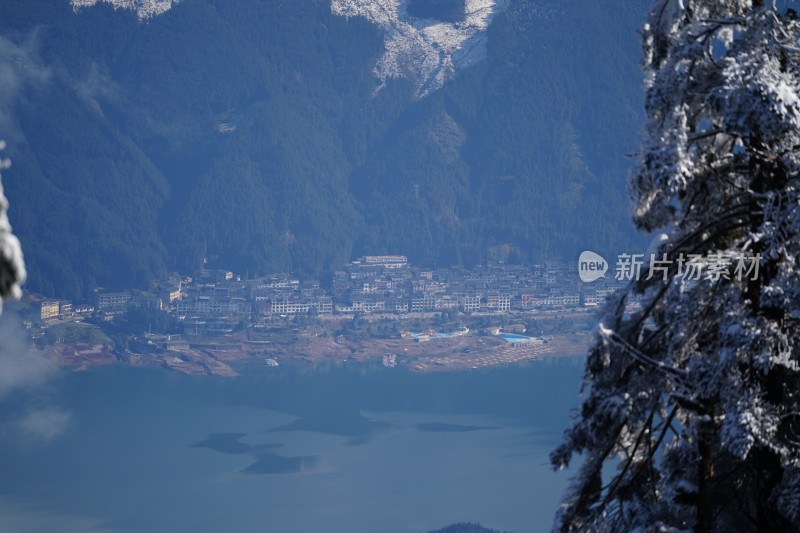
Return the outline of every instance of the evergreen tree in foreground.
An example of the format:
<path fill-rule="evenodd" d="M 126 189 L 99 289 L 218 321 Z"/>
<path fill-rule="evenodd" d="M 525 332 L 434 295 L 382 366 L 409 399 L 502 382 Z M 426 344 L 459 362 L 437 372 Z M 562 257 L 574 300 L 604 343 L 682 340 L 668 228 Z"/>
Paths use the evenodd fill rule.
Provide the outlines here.
<path fill-rule="evenodd" d="M 564 498 L 553 529 L 563 531 L 800 531 L 800 203 L 800 47 L 795 11 L 782 12 L 764 0 L 657 0 L 642 31 L 645 59 L 647 121 L 639 159 L 630 183 L 635 221 L 641 230 L 662 230 L 651 264 L 647 256 L 639 278 L 609 302 L 587 361 L 582 410 L 551 459 L 555 467 L 565 467 L 576 452 L 584 459 Z M 638 294 L 643 301 L 639 310 L 631 311 L 631 297 Z"/>

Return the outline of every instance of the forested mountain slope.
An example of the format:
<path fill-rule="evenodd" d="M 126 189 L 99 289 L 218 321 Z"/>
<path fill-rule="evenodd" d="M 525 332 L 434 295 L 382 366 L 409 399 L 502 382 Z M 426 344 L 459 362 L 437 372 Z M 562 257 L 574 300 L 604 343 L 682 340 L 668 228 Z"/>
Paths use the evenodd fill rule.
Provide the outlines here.
<path fill-rule="evenodd" d="M 15 94 L 0 101 L 0 127 L 14 165 L 4 176 L 12 223 L 24 246 L 30 290 L 78 298 L 97 285 L 112 288 L 144 286 L 168 269 L 194 272 L 206 256 L 210 265 L 257 273 L 289 269 L 303 276 L 318 276 L 363 253 L 402 253 L 419 264 L 474 264 L 491 258 L 526 261 L 555 257 L 572 259 L 584 248 L 619 251 L 633 245 L 625 187 L 628 163 L 624 156 L 636 146 L 641 104 L 636 27 L 643 10 L 636 2 L 601 2 L 512 0 L 488 27 L 486 58 L 457 71 L 442 87 L 420 98 L 413 77 L 388 79 L 383 89 L 373 69 L 386 50 L 382 29 L 363 18 L 334 15 L 329 0 L 183 0 L 161 15 L 140 21 L 135 14 L 103 3 L 74 12 L 67 0 L 0 3 L 0 70 L 17 84 Z M 448 4 L 439 10 L 451 17 L 454 9 Z"/>

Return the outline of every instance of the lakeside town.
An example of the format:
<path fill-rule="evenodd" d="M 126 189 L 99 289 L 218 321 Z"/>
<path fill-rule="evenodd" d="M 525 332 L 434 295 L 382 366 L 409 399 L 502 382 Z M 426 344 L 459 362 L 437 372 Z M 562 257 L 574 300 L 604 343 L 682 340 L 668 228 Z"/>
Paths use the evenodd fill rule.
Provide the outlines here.
<path fill-rule="evenodd" d="M 458 267 L 429 269 L 413 266 L 404 255 L 359 257 L 334 275 L 325 286 L 318 280 L 302 280 L 290 274 L 275 274 L 247 280 L 227 270 L 203 270 L 197 278 L 172 274 L 148 292 L 95 292 L 94 302 L 76 303 L 63 300 L 32 301 L 24 323 L 33 342 L 56 353 L 62 365 L 82 369 L 92 365 L 119 362 L 145 366 L 163 366 L 189 374 L 236 375 L 229 363 L 243 359 L 257 359 L 274 366 L 287 359 L 319 361 L 354 361 L 381 360 L 385 366 L 404 364 L 418 371 L 465 369 L 513 363 L 555 355 L 578 355 L 585 352 L 597 308 L 623 283 L 611 277 L 584 284 L 578 277 L 575 265 L 556 261 L 528 266 L 495 262 L 469 269 Z"/>

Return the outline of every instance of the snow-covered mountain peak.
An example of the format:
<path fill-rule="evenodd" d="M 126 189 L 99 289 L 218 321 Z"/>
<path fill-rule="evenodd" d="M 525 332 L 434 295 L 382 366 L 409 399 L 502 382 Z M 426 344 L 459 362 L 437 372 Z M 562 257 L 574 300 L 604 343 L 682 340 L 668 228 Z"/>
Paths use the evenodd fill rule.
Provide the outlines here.
<path fill-rule="evenodd" d="M 116 9 L 127 9 L 135 11 L 140 20 L 148 19 L 155 16 L 162 14 L 172 8 L 180 0 L 70 0 L 72 6 L 76 11 L 80 9 L 93 6 L 99 2 L 104 2 L 112 5 Z"/>
<path fill-rule="evenodd" d="M 486 53 L 487 28 L 494 15 L 507 7 L 508 0 L 464 0 L 464 16 L 457 21 L 442 21 L 429 18 L 420 18 L 409 15 L 410 0 L 332 0 L 331 7 L 333 13 L 345 17 L 361 16 L 380 27 L 385 33 L 385 51 L 374 68 L 375 75 L 381 80 L 380 90 L 390 78 L 407 77 L 416 84 L 416 97 L 421 98 L 440 88 L 454 75 L 456 70 L 470 65 L 484 58 Z"/>

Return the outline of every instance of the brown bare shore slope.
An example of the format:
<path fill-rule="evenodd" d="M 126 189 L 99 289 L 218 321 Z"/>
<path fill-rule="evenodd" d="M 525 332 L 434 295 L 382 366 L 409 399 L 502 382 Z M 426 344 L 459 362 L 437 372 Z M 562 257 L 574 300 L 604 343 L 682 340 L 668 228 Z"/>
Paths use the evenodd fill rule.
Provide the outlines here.
<path fill-rule="evenodd" d="M 511 344 L 499 337 L 472 334 L 423 342 L 406 338 L 370 338 L 342 335 L 299 335 L 290 341 L 251 340 L 244 334 L 219 338 L 209 337 L 191 337 L 175 342 L 156 345 L 145 351 L 127 350 L 121 353 L 101 344 L 56 345 L 50 349 L 64 367 L 80 371 L 96 365 L 119 364 L 161 367 L 191 375 L 236 376 L 235 362 L 247 360 L 284 362 L 297 361 L 313 364 L 337 362 L 379 362 L 393 354 L 397 366 L 420 372 L 460 371 L 514 364 L 551 357 L 579 356 L 585 354 L 591 338 L 589 332 L 550 334 L 543 342 Z"/>

